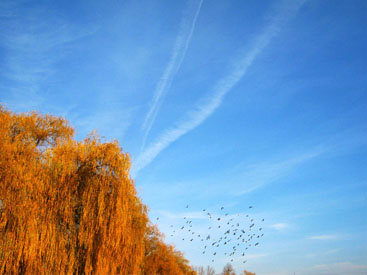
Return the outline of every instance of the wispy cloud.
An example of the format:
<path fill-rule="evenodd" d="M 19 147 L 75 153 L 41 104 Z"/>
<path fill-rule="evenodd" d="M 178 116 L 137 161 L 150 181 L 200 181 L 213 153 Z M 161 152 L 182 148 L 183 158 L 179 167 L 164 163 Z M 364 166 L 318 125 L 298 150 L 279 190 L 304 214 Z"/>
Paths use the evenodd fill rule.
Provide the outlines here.
<path fill-rule="evenodd" d="M 204 103 L 198 105 L 195 109 L 188 113 L 186 119 L 178 123 L 173 127 L 163 132 L 163 134 L 152 144 L 145 150 L 141 154 L 134 163 L 134 169 L 136 173 L 147 165 L 163 150 L 179 138 L 197 127 L 213 114 L 216 109 L 220 106 L 226 94 L 240 81 L 254 61 L 269 43 L 273 37 L 278 34 L 283 24 L 296 14 L 305 1 L 287 1 L 279 10 L 277 14 L 271 18 L 270 22 L 261 34 L 255 38 L 252 48 L 247 53 L 243 54 L 237 59 L 240 61 L 233 64 L 233 69 L 227 76 L 220 80 L 218 82 L 214 88 L 214 91 L 211 97 L 204 101 Z"/>
<path fill-rule="evenodd" d="M 279 231 L 283 230 L 289 227 L 290 226 L 286 223 L 278 223 L 270 225 L 270 227 L 275 229 Z"/>
<path fill-rule="evenodd" d="M 188 11 L 184 14 L 180 25 L 180 29 L 173 48 L 169 62 L 162 76 L 159 81 L 155 90 L 152 102 L 149 110 L 142 125 L 142 129 L 145 130 L 142 148 L 144 148 L 147 136 L 148 136 L 156 117 L 163 100 L 166 93 L 169 89 L 175 76 L 179 70 L 182 63 L 184 59 L 192 36 L 195 28 L 196 23 L 203 1 L 204 0 L 200 0 L 196 1 L 191 1 L 189 5 Z"/>
<path fill-rule="evenodd" d="M 316 266 L 311 267 L 307 274 L 349 274 L 358 275 L 367 274 L 367 265 L 355 264 L 356 263 L 346 262 L 334 262 L 336 263 L 331 263 L 315 265 Z"/>
<path fill-rule="evenodd" d="M 240 173 L 242 182 L 240 186 L 236 189 L 233 195 L 242 195 L 253 191 L 263 186 L 274 182 L 287 175 L 295 169 L 300 165 L 318 156 L 323 153 L 326 149 L 316 149 L 306 153 L 299 154 L 298 156 L 289 158 L 284 160 L 269 162 L 265 162 L 248 165 L 244 167 L 242 163 L 236 166 L 235 170 L 242 170 Z"/>
<path fill-rule="evenodd" d="M 341 237 L 338 235 L 315 235 L 317 236 L 312 236 L 307 239 L 314 240 L 333 240 L 338 239 Z"/>
<path fill-rule="evenodd" d="M 82 30 L 76 29 L 58 16 L 53 16 L 47 7 L 38 5 L 24 6 L 23 3 L 16 3 L 13 1 L 3 1 L 0 6 L 0 23 L 2 27 L 0 38 L 2 46 L 6 55 L 0 67 L 1 72 L 0 76 L 8 81 L 3 81 L 1 90 L 7 90 L 7 102 L 22 109 L 22 105 L 34 108 L 43 103 L 43 98 L 39 93 L 40 86 L 51 76 L 56 72 L 54 64 L 66 54 L 68 43 L 72 42 L 80 38 L 93 33 L 96 29 Z M 27 12 L 23 11 L 27 8 Z"/>

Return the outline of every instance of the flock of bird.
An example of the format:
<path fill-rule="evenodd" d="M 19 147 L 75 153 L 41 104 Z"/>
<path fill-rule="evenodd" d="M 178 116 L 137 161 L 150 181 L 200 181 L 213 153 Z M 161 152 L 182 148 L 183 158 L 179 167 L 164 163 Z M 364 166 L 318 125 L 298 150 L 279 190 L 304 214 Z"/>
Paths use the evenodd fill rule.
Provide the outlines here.
<path fill-rule="evenodd" d="M 210 221 L 206 225 L 205 230 L 198 228 L 195 229 L 193 221 L 199 219 L 191 219 L 185 216 L 182 222 L 179 226 L 170 225 L 170 237 L 179 237 L 182 241 L 193 242 L 197 245 L 201 246 L 201 253 L 206 254 L 211 256 L 211 261 L 213 262 L 220 257 L 220 259 L 227 258 L 232 262 L 239 257 L 241 258 L 243 263 L 247 262 L 246 258 L 248 250 L 252 247 L 260 246 L 260 239 L 264 236 L 262 224 L 263 220 L 257 221 L 248 214 L 228 214 L 223 206 L 220 209 L 220 214 L 211 213 L 205 209 L 202 209 L 203 217 L 206 217 Z M 249 211 L 253 210 L 253 206 L 248 206 Z M 188 204 L 185 208 L 189 208 Z"/>

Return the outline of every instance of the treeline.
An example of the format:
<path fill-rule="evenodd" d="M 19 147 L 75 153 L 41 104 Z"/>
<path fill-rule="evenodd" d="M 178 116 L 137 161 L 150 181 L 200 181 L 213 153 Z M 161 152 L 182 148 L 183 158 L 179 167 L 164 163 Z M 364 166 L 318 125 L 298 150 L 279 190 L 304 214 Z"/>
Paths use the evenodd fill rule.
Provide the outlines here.
<path fill-rule="evenodd" d="M 212 267 L 208 266 L 205 268 L 202 266 L 198 266 L 200 267 L 194 267 L 194 269 L 197 274 L 198 275 L 215 275 L 215 271 Z M 222 275 L 236 275 L 236 273 L 231 264 L 229 263 L 224 266 L 223 271 L 219 274 Z M 241 272 L 241 275 L 255 275 L 257 274 L 244 270 L 242 274 Z"/>
<path fill-rule="evenodd" d="M 148 220 L 146 207 L 137 195 L 133 180 L 129 176 L 130 163 L 129 156 L 123 152 L 116 141 L 104 143 L 94 134 L 81 141 L 76 141 L 73 136 L 74 132 L 65 119 L 48 115 L 40 115 L 36 113 L 18 114 L 12 112 L 0 106 L 0 274 L 189 274 L 196 274 L 183 255 L 173 247 L 164 243 L 161 233 Z"/>

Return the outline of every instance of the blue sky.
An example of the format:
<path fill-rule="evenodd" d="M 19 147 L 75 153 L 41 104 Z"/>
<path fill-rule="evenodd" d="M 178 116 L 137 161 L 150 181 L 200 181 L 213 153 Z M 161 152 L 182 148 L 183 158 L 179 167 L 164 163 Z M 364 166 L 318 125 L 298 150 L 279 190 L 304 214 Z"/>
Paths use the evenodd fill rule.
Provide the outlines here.
<path fill-rule="evenodd" d="M 0 1 L 0 101 L 13 111 L 20 112 L 35 110 L 66 117 L 76 129 L 79 140 L 95 129 L 108 140 L 117 139 L 125 151 L 132 155 L 133 173 L 140 196 L 149 207 L 153 221 L 159 216 L 158 227 L 167 235 L 166 240 L 182 250 L 193 265 L 212 265 L 219 272 L 229 258 L 218 258 L 213 264 L 210 257 L 201 254 L 199 244 L 182 241 L 178 236 L 170 237 L 169 224 L 180 225 L 183 216 L 190 216 L 198 231 L 204 232 L 209 222 L 201 211 L 204 207 L 219 217 L 221 205 L 231 214 L 246 215 L 249 204 L 254 206 L 250 214 L 256 219 L 264 218 L 264 236 L 259 246 L 250 248 L 245 269 L 264 274 L 367 274 L 367 192 L 366 129 L 367 78 L 365 66 L 367 61 L 367 1 L 340 1 L 322 0 L 226 1 L 212 0 L 166 1 Z M 239 271 L 243 269 L 242 261 L 235 259 L 233 266 Z"/>

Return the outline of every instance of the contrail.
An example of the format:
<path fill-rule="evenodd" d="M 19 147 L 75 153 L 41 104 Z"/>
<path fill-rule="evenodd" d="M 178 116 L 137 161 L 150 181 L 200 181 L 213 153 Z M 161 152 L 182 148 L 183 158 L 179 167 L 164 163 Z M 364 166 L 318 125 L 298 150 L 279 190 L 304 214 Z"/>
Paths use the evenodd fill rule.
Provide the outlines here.
<path fill-rule="evenodd" d="M 232 71 L 225 77 L 218 82 L 214 88 L 213 96 L 203 103 L 198 105 L 195 109 L 186 114 L 186 118 L 173 127 L 166 130 L 158 138 L 158 139 L 139 155 L 134 164 L 134 173 L 136 173 L 150 163 L 159 153 L 173 142 L 182 136 L 195 128 L 205 121 L 221 104 L 224 97 L 241 79 L 245 74 L 256 58 L 264 49 L 269 43 L 273 37 L 279 33 L 281 26 L 287 22 L 292 17 L 297 14 L 298 11 L 306 0 L 300 1 L 286 1 L 285 4 L 281 5 L 275 16 L 271 18 L 270 24 L 268 24 L 262 33 L 255 38 L 251 50 L 246 54 L 241 55 L 239 59 L 240 61 L 233 65 Z"/>
<path fill-rule="evenodd" d="M 188 13 L 184 14 L 182 20 L 180 24 L 180 30 L 175 42 L 175 43 L 169 62 L 164 72 L 157 85 L 154 95 L 152 103 L 143 123 L 142 128 L 145 131 L 143 141 L 142 149 L 144 148 L 147 137 L 151 129 L 163 100 L 165 94 L 170 87 L 174 78 L 176 74 L 179 70 L 182 63 L 185 57 L 187 49 L 194 31 L 196 23 L 203 1 L 204 0 L 200 0 L 196 6 L 192 7 L 195 3 L 191 2 L 188 9 Z M 196 8 L 194 12 L 192 12 L 192 8 Z"/>

